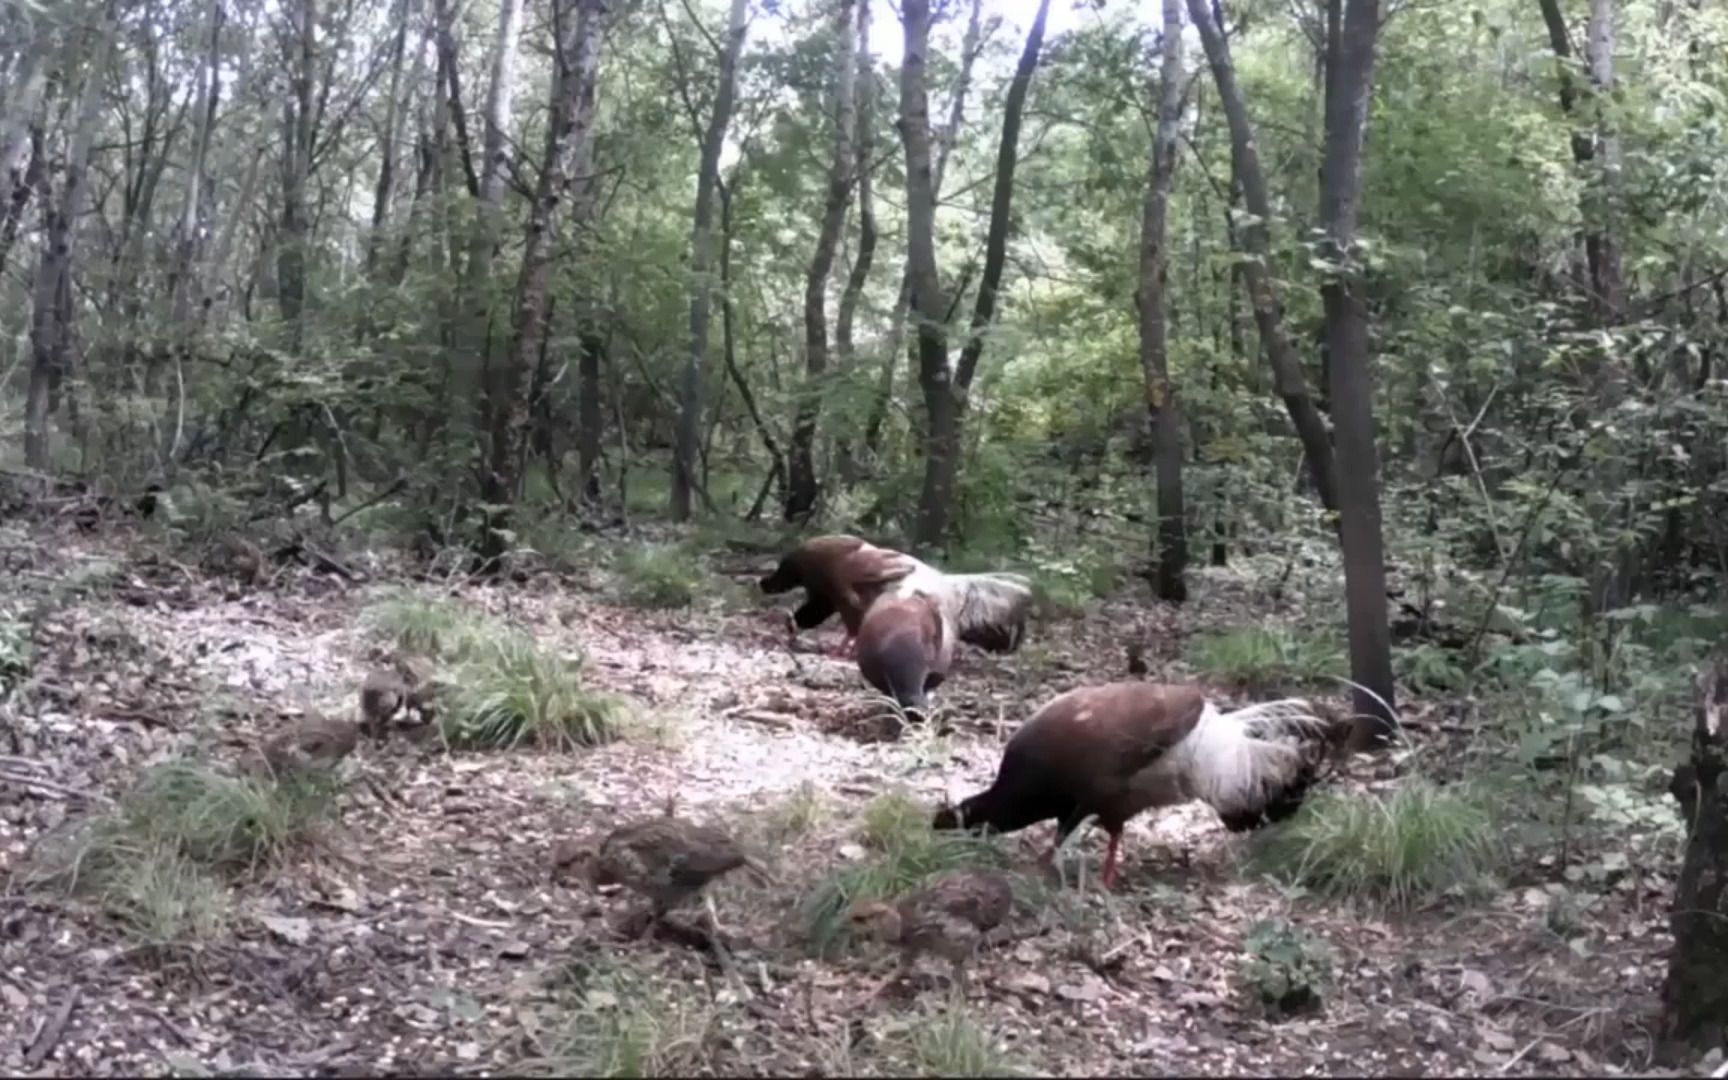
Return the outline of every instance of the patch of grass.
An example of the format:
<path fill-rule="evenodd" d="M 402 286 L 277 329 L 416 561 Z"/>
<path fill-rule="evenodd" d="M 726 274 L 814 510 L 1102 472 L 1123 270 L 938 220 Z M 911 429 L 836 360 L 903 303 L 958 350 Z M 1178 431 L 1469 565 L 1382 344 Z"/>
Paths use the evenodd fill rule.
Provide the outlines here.
<path fill-rule="evenodd" d="M 1359 795 L 1327 792 L 1311 800 L 1290 821 L 1264 835 L 1253 856 L 1262 868 L 1285 880 L 1335 897 L 1372 899 L 1395 909 L 1410 910 L 1452 892 L 1480 884 L 1493 869 L 1499 853 L 1491 829 L 1493 818 L 1481 793 L 1462 789 L 1442 789 L 1421 778 L 1410 778 L 1389 794 Z"/>
<path fill-rule="evenodd" d="M 1318 683 L 1348 674 L 1344 652 L 1334 636 L 1274 627 L 1242 627 L 1195 636 L 1189 648 L 1188 660 L 1198 671 L 1253 691 L 1265 691 L 1280 687 Z"/>
<path fill-rule="evenodd" d="M 544 748 L 569 749 L 599 745 L 618 738 L 629 717 L 629 708 L 622 698 L 592 691 L 583 685 L 581 658 L 568 659 L 544 647 L 523 631 L 507 630 L 481 646 L 453 680 L 455 684 L 439 720 L 447 746 L 462 749 L 514 747 L 524 742 Z"/>
<path fill-rule="evenodd" d="M 405 653 L 422 655 L 452 662 L 462 661 L 473 655 L 499 631 L 490 621 L 452 600 L 431 597 L 405 590 L 390 593 L 369 607 L 363 617 L 372 632 L 390 642 Z"/>
<path fill-rule="evenodd" d="M 800 906 L 800 921 L 807 939 L 818 952 L 825 953 L 837 943 L 845 928 L 846 912 L 855 901 L 889 899 L 915 888 L 935 873 L 975 866 L 1005 867 L 1009 861 L 1006 853 L 986 839 L 962 832 L 935 832 L 929 826 L 931 811 L 904 793 L 889 793 L 874 800 L 865 808 L 856 836 L 865 856 L 824 877 L 806 894 Z"/>
<path fill-rule="evenodd" d="M 704 586 L 705 576 L 692 551 L 680 545 L 654 545 L 632 548 L 620 553 L 614 561 L 613 568 L 618 579 L 620 599 L 632 606 L 653 609 L 676 609 L 690 606 Z"/>
<path fill-rule="evenodd" d="M 336 783 L 331 776 L 312 773 L 279 780 L 226 775 L 203 763 L 180 758 L 150 769 L 114 807 L 78 825 L 63 842 L 44 844 L 28 876 L 39 882 L 58 881 L 70 890 L 94 896 L 125 932 L 144 944 L 162 947 L 186 944 L 218 934 L 228 923 L 228 900 L 220 877 L 279 859 L 333 812 Z"/>
<path fill-rule="evenodd" d="M 202 763 L 177 759 L 149 771 L 121 803 L 121 826 L 125 834 L 163 844 L 197 863 L 219 869 L 250 868 L 279 857 L 333 811 L 336 786 L 332 778 L 314 773 L 274 779 L 227 776 Z"/>
<path fill-rule="evenodd" d="M 662 982 L 626 966 L 598 962 L 572 975 L 579 984 L 568 993 L 566 1018 L 547 1041 L 546 1057 L 526 1064 L 533 1072 L 559 1076 L 633 1077 L 701 1075 L 709 1062 L 709 1042 L 714 1032 L 715 1009 L 710 999 L 681 983 Z"/>
<path fill-rule="evenodd" d="M 991 1031 L 977 1021 L 963 1001 L 956 996 L 943 1007 L 909 1021 L 891 1034 L 883 1051 L 909 1075 L 941 1077 L 1012 1076 L 1025 1075 L 1017 1064 L 1023 1057 L 1001 1045 Z"/>
<path fill-rule="evenodd" d="M 168 844 L 148 844 L 127 850 L 112 863 L 113 871 L 103 879 L 97 893 L 102 908 L 130 938 L 146 946 L 161 949 L 189 946 L 216 938 L 227 928 L 231 915 L 230 899 L 221 880 Z"/>
<path fill-rule="evenodd" d="M 820 789 L 807 779 L 769 808 L 762 816 L 764 838 L 774 848 L 808 836 L 827 819 L 830 811 L 827 800 Z"/>

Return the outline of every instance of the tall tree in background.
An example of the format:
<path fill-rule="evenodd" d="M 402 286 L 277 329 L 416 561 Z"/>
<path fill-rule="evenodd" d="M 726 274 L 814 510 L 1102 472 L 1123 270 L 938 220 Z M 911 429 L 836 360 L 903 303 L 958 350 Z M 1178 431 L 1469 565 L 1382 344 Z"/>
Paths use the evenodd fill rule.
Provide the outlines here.
<path fill-rule="evenodd" d="M 555 65 L 543 157 L 535 196 L 528 218 L 522 261 L 516 288 L 509 342 L 501 363 L 489 366 L 486 389 L 490 415 L 488 460 L 483 471 L 482 496 L 492 507 L 480 553 L 493 560 L 507 547 L 508 511 L 519 486 L 529 404 L 524 395 L 528 369 L 539 355 L 546 334 L 552 266 L 561 227 L 588 228 L 593 210 L 593 157 L 599 64 L 605 29 L 606 0 L 557 0 L 554 7 Z"/>
<path fill-rule="evenodd" d="M 1186 0 L 1189 12 L 1201 38 L 1230 130 L 1232 171 L 1241 188 L 1248 219 L 1235 235 L 1244 257 L 1241 264 L 1262 346 L 1273 374 L 1274 388 L 1284 404 L 1304 451 L 1315 490 L 1323 506 L 1332 511 L 1338 508 L 1338 479 L 1333 449 L 1324 420 L 1311 395 L 1300 358 L 1284 324 L 1282 307 L 1269 265 L 1271 204 L 1251 120 L 1236 76 L 1229 45 L 1206 0 Z"/>
<path fill-rule="evenodd" d="M 1380 16 L 1378 0 L 1326 0 L 1326 60 L 1323 155 L 1320 182 L 1320 222 L 1325 273 L 1322 287 L 1339 479 L 1340 534 L 1346 579 L 1346 611 L 1359 745 L 1379 740 L 1396 730 L 1380 496 L 1380 467 L 1375 435 L 1370 340 L 1357 233 L 1362 191 L 1362 150 L 1368 118 Z"/>
<path fill-rule="evenodd" d="M 46 471 L 49 464 L 49 422 L 71 361 L 73 326 L 73 272 L 78 225 L 90 200 L 89 166 L 100 110 L 100 87 L 106 78 L 117 32 L 115 0 L 108 0 L 93 35 L 72 133 L 65 158 L 65 171 L 57 199 L 44 190 L 43 248 L 34 284 L 30 341 L 32 362 L 25 412 L 25 459 L 29 467 Z"/>
<path fill-rule="evenodd" d="M 838 370 L 844 375 L 852 372 L 855 356 L 854 329 L 859 303 L 873 265 L 878 239 L 873 197 L 873 172 L 875 72 L 869 46 L 870 0 L 857 0 L 857 58 L 856 119 L 854 145 L 859 227 L 857 251 L 839 303 L 836 320 L 836 357 Z M 843 435 L 837 445 L 836 454 L 842 484 L 851 485 L 860 475 L 850 438 Z"/>
<path fill-rule="evenodd" d="M 908 258 L 911 281 L 911 309 L 917 321 L 920 384 L 925 405 L 924 476 L 914 534 L 915 543 L 926 550 L 945 542 L 957 481 L 967 397 L 994 313 L 1004 267 L 1020 128 L 1026 100 L 1041 50 L 1050 0 L 1041 0 L 1005 99 L 984 262 L 967 339 L 957 364 L 952 364 L 947 343 L 945 303 L 934 248 L 935 187 L 932 177 L 926 67 L 930 22 L 929 0 L 908 0 L 903 6 L 904 57 L 901 78 L 900 126 L 906 155 Z"/>
<path fill-rule="evenodd" d="M 836 248 L 847 214 L 855 165 L 853 147 L 855 66 L 853 13 L 854 0 L 838 0 L 835 17 L 835 66 L 833 102 L 834 141 L 816 246 L 806 275 L 804 301 L 806 383 L 799 399 L 790 447 L 789 478 L 784 514 L 787 521 L 803 521 L 815 510 L 818 494 L 814 449 L 818 419 L 828 368 L 828 336 L 826 297 Z"/>
<path fill-rule="evenodd" d="M 691 495 L 696 485 L 697 452 L 704 397 L 703 386 L 708 366 L 709 330 L 712 295 L 713 231 L 714 205 L 719 177 L 719 160 L 734 104 L 737 68 L 747 30 L 747 0 L 732 0 L 725 40 L 721 46 L 715 99 L 702 142 L 690 245 L 689 349 L 680 383 L 679 409 L 671 477 L 670 512 L 675 521 L 687 521 L 692 511 Z"/>
<path fill-rule="evenodd" d="M 1143 208 L 1139 250 L 1139 284 L 1136 294 L 1140 358 L 1154 453 L 1157 507 L 1155 592 L 1163 599 L 1179 603 L 1186 599 L 1185 571 L 1188 555 L 1182 475 L 1182 418 L 1175 389 L 1168 374 L 1168 269 L 1167 214 L 1174 178 L 1185 84 L 1182 43 L 1182 0 L 1163 0 L 1162 56 L 1155 106 L 1156 125 Z"/>
<path fill-rule="evenodd" d="M 867 457 L 873 460 L 881 453 L 884 427 L 893 395 L 897 369 L 903 358 L 905 325 L 912 298 L 913 269 L 909 249 L 902 268 L 901 285 L 890 316 L 885 353 L 882 361 L 875 395 L 866 421 L 864 442 Z M 972 0 L 967 28 L 963 37 L 959 70 L 932 172 L 931 186 L 932 200 L 940 201 L 947 166 L 964 124 L 965 107 L 975 62 L 981 48 L 981 0 Z"/>
<path fill-rule="evenodd" d="M 283 99 L 280 167 L 281 211 L 277 244 L 277 274 L 278 304 L 283 321 L 289 328 L 290 348 L 297 353 L 304 345 L 310 218 L 308 186 L 311 180 L 320 100 L 314 92 L 317 82 L 317 0 L 293 0 L 283 15 L 292 32 L 284 34 L 284 65 L 288 74 L 289 92 Z"/>

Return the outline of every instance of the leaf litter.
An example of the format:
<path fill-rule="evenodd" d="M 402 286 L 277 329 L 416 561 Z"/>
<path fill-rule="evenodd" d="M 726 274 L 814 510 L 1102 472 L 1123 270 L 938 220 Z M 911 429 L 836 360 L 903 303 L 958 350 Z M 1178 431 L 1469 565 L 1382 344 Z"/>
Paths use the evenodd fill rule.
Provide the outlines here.
<path fill-rule="evenodd" d="M 1151 645 L 1153 672 L 1170 671 L 1192 612 L 1238 602 L 1221 587 L 1177 612 L 1147 604 L 1111 603 L 1064 624 L 1034 627 L 1036 646 L 1008 659 L 967 652 L 939 698 L 935 728 L 888 741 L 851 666 L 787 644 L 774 604 L 668 613 L 621 608 L 544 576 L 526 585 L 461 587 L 453 598 L 530 631 L 542 645 L 583 657 L 594 687 L 631 696 L 640 712 L 634 737 L 575 754 L 505 751 L 453 755 L 397 741 L 358 752 L 379 785 L 349 785 L 318 841 L 227 886 L 235 916 L 218 937 L 164 950 L 132 944 L 89 902 L 30 890 L 14 875 L 0 902 L 0 1070 L 14 1074 L 348 1075 L 384 1071 L 485 1076 L 545 1060 L 570 1018 L 573 984 L 594 1016 L 629 1013 L 632 1001 L 593 974 L 626 966 L 674 1000 L 702 1002 L 683 1070 L 761 1075 L 907 1071 L 888 1048 L 908 1024 L 941 1010 L 947 982 L 925 973 L 917 997 L 858 1004 L 892 959 L 865 947 L 819 961 L 797 940 L 795 889 L 864 854 L 851 838 L 856 812 L 875 795 L 900 790 L 928 803 L 987 784 L 1006 736 L 1044 699 L 1080 682 L 1122 678 L 1123 625 Z M 1233 858 L 1240 844 L 1198 807 L 1145 816 L 1130 827 L 1122 892 L 1076 899 L 1077 918 L 1040 915 L 977 961 L 967 1013 L 1018 1068 L 1068 1075 L 1568 1074 L 1649 1073 L 1647 1033 L 1665 960 L 1671 856 L 1646 859 L 1639 888 L 1610 891 L 1592 910 L 1585 954 L 1545 931 L 1520 888 L 1478 909 L 1386 919 L 1309 899 L 1248 875 Z M 271 590 L 248 592 L 116 539 L 42 532 L 12 556 L 33 570 L 0 587 L 0 606 L 33 609 L 34 668 L 27 685 L 0 709 L 0 871 L 20 871 L 36 844 L 120 796 L 143 769 L 182 753 L 235 757 L 289 718 L 314 709 L 347 716 L 374 648 L 360 616 L 372 593 L 306 572 L 278 574 Z M 620 898 L 551 885 L 548 856 L 556 841 L 657 811 L 675 793 L 680 812 L 741 827 L 811 790 L 827 804 L 820 824 L 768 853 L 778 884 L 763 892 L 717 887 L 729 960 L 718 975 L 698 954 L 652 937 L 620 938 Z M 1336 951 L 1336 984 L 1324 1013 L 1275 1025 L 1241 1008 L 1234 983 L 1247 927 L 1272 914 L 1297 920 Z M 41 587 L 100 560 L 122 568 L 109 585 L 46 598 Z M 1038 828 L 1004 842 L 1025 862 L 1048 837 Z M 801 637 L 832 644 L 831 627 Z"/>

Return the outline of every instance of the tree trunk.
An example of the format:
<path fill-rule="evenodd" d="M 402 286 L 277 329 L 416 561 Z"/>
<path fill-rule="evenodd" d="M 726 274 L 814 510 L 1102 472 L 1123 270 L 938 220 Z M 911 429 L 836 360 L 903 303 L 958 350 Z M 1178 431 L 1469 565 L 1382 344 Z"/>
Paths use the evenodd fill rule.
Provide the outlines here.
<path fill-rule="evenodd" d="M 492 301 L 492 267 L 504 224 L 503 205 L 505 186 L 506 141 L 514 87 L 518 41 L 522 16 L 522 0 L 501 0 L 496 42 L 484 106 L 481 162 L 460 283 L 460 305 L 464 315 L 459 332 L 453 339 L 452 371 L 459 388 L 466 388 L 477 373 L 489 386 L 495 364 L 491 355 Z M 506 416 L 514 407 L 512 391 L 501 398 L 488 393 L 481 398 L 483 427 L 497 431 L 501 412 Z M 460 101 L 452 99 L 452 113 L 460 114 Z M 511 385 L 512 379 L 506 375 L 503 385 Z M 521 360 L 525 365 L 533 349 Z"/>
<path fill-rule="evenodd" d="M 882 444 L 882 434 L 893 395 L 896 370 L 903 357 L 905 324 L 912 297 L 912 269 L 909 257 L 904 267 L 900 289 L 890 316 L 888 342 L 876 391 L 866 425 L 865 445 L 868 457 L 873 461 L 878 458 Z M 981 0 L 973 0 L 967 28 L 962 43 L 960 66 L 946 124 L 934 166 L 931 189 L 934 202 L 940 200 L 947 165 L 960 132 L 975 59 L 980 52 L 981 30 Z"/>
<path fill-rule="evenodd" d="M 728 375 L 737 389 L 747 413 L 770 458 L 769 486 L 778 481 L 784 487 L 787 472 L 785 458 L 777 439 L 763 417 L 757 402 L 736 361 L 735 348 L 735 316 L 731 285 L 732 198 L 744 171 L 741 167 L 734 172 L 733 183 L 718 186 L 721 208 L 720 280 L 722 287 L 723 360 Z M 760 501 L 749 511 L 752 518 L 760 512 Z"/>
<path fill-rule="evenodd" d="M 1311 397 L 1299 357 L 1283 325 L 1280 301 L 1270 273 L 1268 227 L 1271 211 L 1252 126 L 1235 74 L 1228 44 L 1210 12 L 1208 0 L 1187 0 L 1189 13 L 1198 31 L 1214 76 L 1231 135 L 1233 173 L 1240 184 L 1250 220 L 1238 233 L 1245 259 L 1241 263 L 1255 319 L 1273 376 L 1275 389 L 1283 401 L 1303 448 L 1318 496 L 1326 509 L 1338 509 L 1338 479 L 1332 446 L 1323 419 Z"/>
<path fill-rule="evenodd" d="M 1182 476 L 1182 420 L 1178 399 L 1168 371 L 1167 328 L 1168 273 L 1167 218 L 1178 148 L 1177 143 L 1183 102 L 1182 0 L 1163 0 L 1162 60 L 1155 111 L 1157 122 L 1143 210 L 1137 302 L 1140 341 L 1139 348 L 1155 462 L 1157 511 L 1155 591 L 1161 599 L 1178 603 L 1186 600 L 1185 570 L 1188 556 Z"/>
<path fill-rule="evenodd" d="M 26 400 L 25 456 L 28 467 L 46 471 L 50 464 L 48 426 L 55 400 L 70 363 L 72 327 L 72 280 L 77 226 L 89 201 L 88 169 L 100 112 L 101 84 L 106 75 L 117 34 L 115 0 L 109 0 L 86 71 L 59 198 L 54 201 L 45 196 L 44 247 L 34 287 L 31 333 L 32 365 Z"/>
<path fill-rule="evenodd" d="M 18 222 L 35 186 L 31 173 L 41 176 L 41 155 L 32 149 L 39 140 L 39 110 L 43 100 L 54 36 L 46 27 L 36 26 L 29 46 L 17 63 L 6 98 L 4 116 L 0 123 L 0 214 L 5 214 L 5 228 L 9 236 L 15 236 Z M 9 238 L 0 249 L 0 271 L 4 266 L 11 244 Z"/>
<path fill-rule="evenodd" d="M 398 146 L 402 124 L 402 82 L 410 15 L 410 0 L 399 0 L 395 15 L 397 22 L 392 45 L 391 69 L 383 130 L 380 140 L 380 165 L 375 187 L 371 223 L 367 241 L 365 268 L 368 281 L 376 277 L 384 239 L 384 233 L 395 191 L 399 157 Z"/>
<path fill-rule="evenodd" d="M 716 97 L 702 143 L 691 239 L 689 321 L 690 347 L 681 378 L 680 407 L 672 469 L 670 507 L 673 519 L 682 522 L 690 518 L 703 404 L 703 386 L 706 374 L 712 285 L 709 278 L 713 255 L 713 206 L 719 175 L 719 159 L 733 107 L 737 67 L 747 28 L 747 0 L 732 0 L 725 43 L 720 57 Z"/>
<path fill-rule="evenodd" d="M 956 366 L 950 367 L 943 324 L 946 318 L 933 254 L 934 186 L 929 176 L 928 111 L 923 82 L 929 26 L 928 3 L 905 4 L 906 42 L 902 84 L 902 133 L 907 146 L 909 249 L 915 269 L 912 306 L 919 319 L 920 379 L 928 420 L 925 444 L 925 472 L 914 538 L 919 547 L 930 549 L 945 541 L 958 477 L 962 430 L 969 389 L 984 346 L 984 333 L 992 323 L 1004 268 L 1020 127 L 1030 83 L 1040 55 L 1050 0 L 1040 1 L 1005 101 L 984 262 L 967 340 Z"/>
<path fill-rule="evenodd" d="M 806 275 L 804 303 L 806 379 L 797 409 L 790 447 L 790 472 L 784 515 L 786 521 L 804 521 L 815 510 L 818 494 L 814 455 L 815 436 L 828 364 L 828 333 L 826 311 L 826 294 L 835 251 L 846 217 L 853 175 L 853 103 L 856 68 L 854 52 L 853 0 L 838 0 L 835 17 L 836 43 L 834 110 L 835 135 L 823 212 L 814 253 Z"/>
<path fill-rule="evenodd" d="M 480 552 L 490 563 L 508 547 L 508 507 L 516 497 L 520 481 L 520 451 L 528 420 L 528 405 L 523 392 L 528 370 L 545 336 L 552 266 L 560 227 L 568 221 L 578 230 L 588 227 L 593 207 L 592 163 L 599 62 L 605 27 L 605 0 L 574 0 L 576 16 L 573 34 L 565 35 L 568 12 L 561 3 L 554 9 L 555 67 L 541 170 L 527 224 L 522 260 L 516 290 L 509 342 L 500 363 L 488 367 L 485 385 L 489 416 L 489 459 L 482 477 L 482 494 L 490 509 Z"/>
<path fill-rule="evenodd" d="M 1728 784 L 1723 777 L 1728 755 L 1723 724 L 1728 715 L 1728 663 L 1719 658 L 1699 676 L 1690 760 L 1676 768 L 1669 790 L 1679 803 L 1688 832 L 1684 859 L 1675 890 L 1670 921 L 1673 939 L 1663 997 L 1662 1051 L 1676 1064 L 1721 1046 L 1728 1037 Z"/>
<path fill-rule="evenodd" d="M 193 155 L 186 176 L 183 207 L 176 231 L 174 253 L 168 283 L 169 307 L 172 327 L 181 335 L 187 334 L 193 323 L 191 303 L 198 290 L 193 277 L 198 264 L 200 241 L 206 216 L 204 201 L 206 197 L 205 177 L 211 135 L 219 106 L 220 88 L 221 33 L 224 20 L 223 0 L 212 0 L 210 7 L 210 29 L 209 44 L 199 69 Z"/>
<path fill-rule="evenodd" d="M 1379 19 L 1379 0 L 1327 0 L 1328 48 L 1320 217 L 1327 268 L 1322 287 L 1338 458 L 1340 531 L 1346 581 L 1347 623 L 1359 747 L 1388 739 L 1396 729 L 1385 572 L 1369 334 L 1356 234 L 1361 196 L 1361 157 L 1370 101 Z"/>
<path fill-rule="evenodd" d="M 298 55 L 294 58 L 291 94 L 283 104 L 282 189 L 282 209 L 277 246 L 278 302 L 281 315 L 289 330 L 291 351 L 299 352 L 304 342 L 304 313 L 307 285 L 307 246 L 309 226 L 307 197 L 314 129 L 314 101 L 316 0 L 298 0 L 296 30 Z"/>
<path fill-rule="evenodd" d="M 854 167 L 858 185 L 859 229 L 858 247 L 839 305 L 836 322 L 836 365 L 844 378 L 850 378 L 855 362 L 854 328 L 857 309 L 874 260 L 878 237 L 873 205 L 872 170 L 875 76 L 869 50 L 869 0 L 858 0 L 857 34 L 858 38 L 855 157 Z M 845 432 L 836 446 L 836 455 L 842 486 L 849 486 L 858 479 L 860 472 L 853 458 L 853 432 Z"/>

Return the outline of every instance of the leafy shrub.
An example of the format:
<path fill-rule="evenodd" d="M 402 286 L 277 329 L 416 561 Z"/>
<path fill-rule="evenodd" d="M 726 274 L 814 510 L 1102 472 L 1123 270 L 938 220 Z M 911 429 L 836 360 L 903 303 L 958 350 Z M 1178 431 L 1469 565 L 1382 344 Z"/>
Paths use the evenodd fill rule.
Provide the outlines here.
<path fill-rule="evenodd" d="M 1259 920 L 1250 927 L 1244 941 L 1245 956 L 1240 969 L 1240 981 L 1243 988 L 1263 1011 L 1276 1016 L 1285 1016 L 1315 1010 L 1321 1007 L 1332 982 L 1332 955 L 1325 945 L 1303 931 L 1281 920 Z"/>
<path fill-rule="evenodd" d="M 1493 819 L 1482 796 L 1469 790 L 1443 790 L 1420 778 L 1411 778 L 1388 794 L 1362 795 L 1328 792 L 1310 800 L 1290 821 L 1263 836 L 1254 854 L 1262 867 L 1291 882 L 1337 897 L 1374 899 L 1398 910 L 1418 907 L 1457 889 L 1477 885 L 1493 869 L 1498 852 L 1490 829 Z"/>

